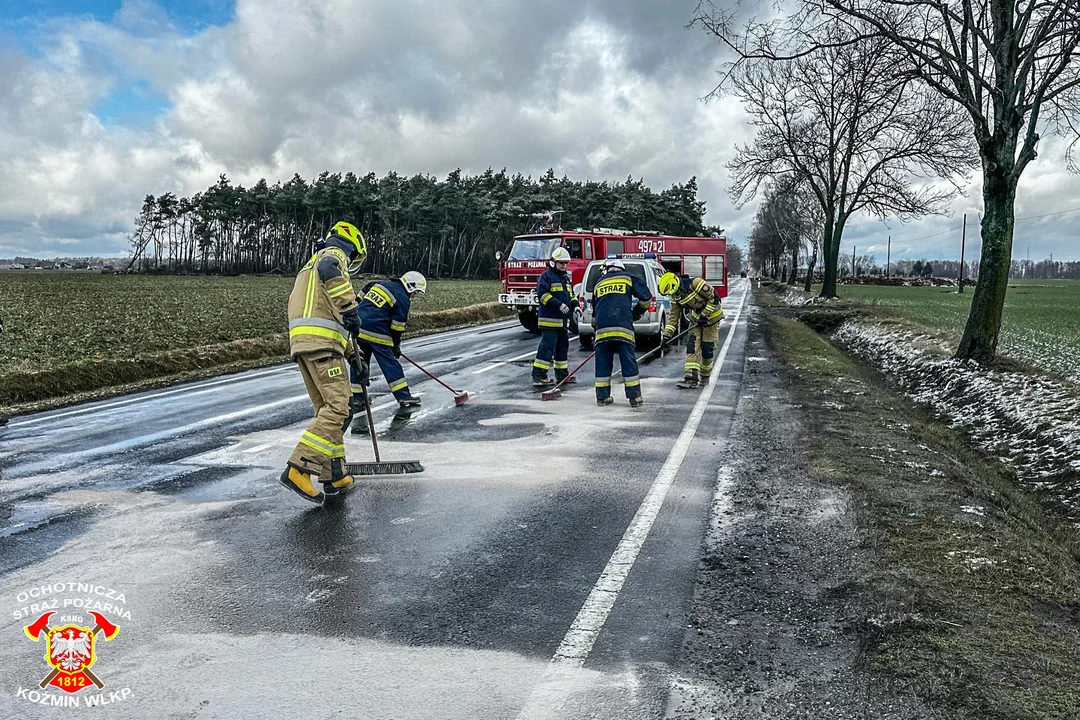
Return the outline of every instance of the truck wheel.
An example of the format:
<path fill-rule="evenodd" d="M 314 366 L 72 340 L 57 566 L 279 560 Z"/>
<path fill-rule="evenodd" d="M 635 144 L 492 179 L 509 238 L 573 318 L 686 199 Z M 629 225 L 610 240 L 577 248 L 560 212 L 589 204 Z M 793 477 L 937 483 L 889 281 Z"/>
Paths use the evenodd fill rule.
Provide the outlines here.
<path fill-rule="evenodd" d="M 531 333 L 539 333 L 538 320 L 538 315 L 534 312 L 529 312 L 528 311 L 519 313 L 518 318 L 521 325 L 524 329 Z"/>

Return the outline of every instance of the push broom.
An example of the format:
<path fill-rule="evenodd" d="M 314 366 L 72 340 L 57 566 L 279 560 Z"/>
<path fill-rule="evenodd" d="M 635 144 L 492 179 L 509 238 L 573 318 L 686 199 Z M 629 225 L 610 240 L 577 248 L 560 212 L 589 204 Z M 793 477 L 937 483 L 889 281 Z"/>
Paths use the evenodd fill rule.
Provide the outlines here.
<path fill-rule="evenodd" d="M 574 376 L 579 370 L 595 356 L 596 352 L 595 349 L 570 373 L 551 389 L 541 393 L 541 401 L 554 400 L 560 398 L 562 393 L 561 387 L 569 378 Z"/>
<path fill-rule="evenodd" d="M 348 473 L 355 476 L 366 476 L 419 473 L 425 471 L 419 460 L 395 461 L 382 461 L 380 455 L 370 403 L 368 388 L 362 385 L 363 389 L 361 394 L 363 395 L 369 432 L 373 448 L 375 462 L 353 463 L 346 463 L 346 468 Z M 357 367 L 362 367 L 363 364 L 356 346 L 352 344 L 351 348 Z"/>
<path fill-rule="evenodd" d="M 455 397 L 454 400 L 456 406 L 460 406 L 466 403 L 470 398 L 468 391 L 460 391 L 456 390 L 449 385 L 406 355 L 402 354 L 401 356 L 432 379 L 453 393 Z"/>

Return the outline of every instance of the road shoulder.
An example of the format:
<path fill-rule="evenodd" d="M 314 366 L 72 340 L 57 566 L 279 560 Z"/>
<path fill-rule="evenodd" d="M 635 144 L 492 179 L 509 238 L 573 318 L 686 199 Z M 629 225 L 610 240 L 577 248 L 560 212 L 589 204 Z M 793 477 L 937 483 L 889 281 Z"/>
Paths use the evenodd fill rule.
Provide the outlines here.
<path fill-rule="evenodd" d="M 745 379 L 721 483 L 697 578 L 694 603 L 668 708 L 669 718 L 809 718 L 1065 718 L 1080 713 L 1080 618 L 1076 613 L 1080 571 L 1075 533 L 1010 480 L 996 463 L 973 452 L 954 432 L 939 424 L 809 328 L 766 308 L 756 306 L 750 320 Z"/>

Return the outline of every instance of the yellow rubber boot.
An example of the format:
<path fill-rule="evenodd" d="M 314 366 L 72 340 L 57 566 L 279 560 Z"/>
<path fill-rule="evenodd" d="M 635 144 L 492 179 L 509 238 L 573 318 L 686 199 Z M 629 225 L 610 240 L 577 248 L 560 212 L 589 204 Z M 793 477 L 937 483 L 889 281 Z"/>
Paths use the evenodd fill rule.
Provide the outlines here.
<path fill-rule="evenodd" d="M 323 489 L 323 493 L 328 497 L 338 495 L 344 490 L 352 486 L 354 482 L 353 476 L 345 472 L 345 464 L 344 459 L 336 458 L 331 461 L 331 477 L 329 482 L 321 483 Z"/>
<path fill-rule="evenodd" d="M 305 499 L 317 504 L 321 504 L 325 496 L 315 487 L 310 474 L 290 464 L 279 478 L 279 482 Z"/>

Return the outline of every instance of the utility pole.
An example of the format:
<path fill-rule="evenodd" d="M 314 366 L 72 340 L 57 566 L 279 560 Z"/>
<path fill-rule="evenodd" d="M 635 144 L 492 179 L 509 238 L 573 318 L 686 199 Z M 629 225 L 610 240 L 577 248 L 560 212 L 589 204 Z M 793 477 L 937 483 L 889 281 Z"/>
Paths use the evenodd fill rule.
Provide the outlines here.
<path fill-rule="evenodd" d="M 852 278 L 856 277 L 856 263 L 855 259 L 856 247 L 857 246 L 853 245 L 852 262 Z"/>
<path fill-rule="evenodd" d="M 958 292 L 962 294 L 963 293 L 964 273 L 964 260 L 966 236 L 966 213 L 963 215 L 962 238 L 959 273 L 959 285 Z"/>
<path fill-rule="evenodd" d="M 889 235 L 888 238 L 887 252 L 886 275 L 887 280 L 890 276 L 891 252 L 891 235 Z"/>

